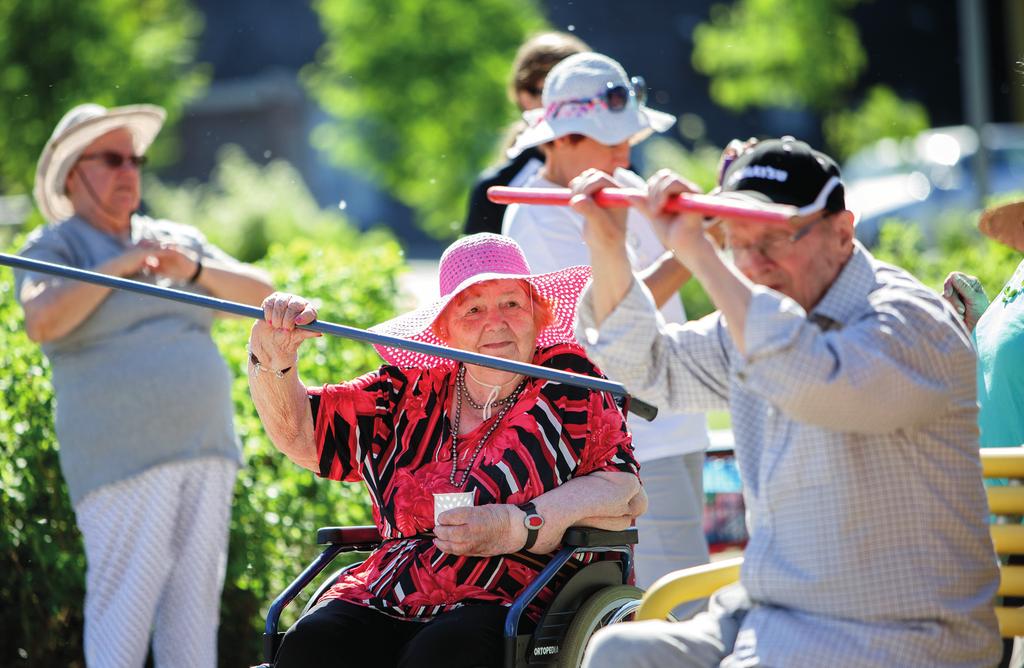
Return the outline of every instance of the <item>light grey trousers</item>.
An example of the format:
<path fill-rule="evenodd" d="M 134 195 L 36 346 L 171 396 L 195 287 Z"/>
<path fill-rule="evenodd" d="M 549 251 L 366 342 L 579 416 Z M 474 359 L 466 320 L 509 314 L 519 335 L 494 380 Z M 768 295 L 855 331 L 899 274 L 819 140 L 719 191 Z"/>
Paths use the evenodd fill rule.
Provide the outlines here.
<path fill-rule="evenodd" d="M 648 497 L 648 509 L 636 522 L 640 541 L 635 550 L 636 586 L 646 589 L 660 577 L 673 571 L 707 563 L 709 559 L 708 548 L 703 529 L 703 476 L 704 451 L 663 458 L 641 463 L 640 476 Z"/>
<path fill-rule="evenodd" d="M 161 464 L 140 474 L 89 493 L 75 508 L 77 522 L 83 536 L 87 562 L 84 647 L 88 668 L 140 668 L 144 665 L 152 633 L 156 667 L 215 668 L 221 592 L 225 572 L 231 503 L 237 463 L 218 456 Z"/>
<path fill-rule="evenodd" d="M 615 624 L 601 629 L 590 641 L 581 668 L 719 668 L 739 668 L 748 664 L 742 656 L 732 655 L 738 631 L 751 604 L 744 588 L 737 583 L 719 590 L 710 598 L 707 610 L 684 622 L 649 621 Z"/>

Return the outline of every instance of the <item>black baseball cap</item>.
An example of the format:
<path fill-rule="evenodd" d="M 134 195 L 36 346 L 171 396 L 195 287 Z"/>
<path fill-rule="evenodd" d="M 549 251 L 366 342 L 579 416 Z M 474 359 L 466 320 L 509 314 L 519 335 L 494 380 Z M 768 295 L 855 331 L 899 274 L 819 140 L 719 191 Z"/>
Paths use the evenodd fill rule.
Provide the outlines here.
<path fill-rule="evenodd" d="M 823 210 L 840 211 L 845 209 L 844 187 L 841 180 L 839 167 L 832 158 L 811 148 L 807 143 L 786 136 L 781 138 L 761 141 L 733 161 L 724 173 L 720 192 L 723 197 L 733 197 L 796 206 L 802 216 Z"/>

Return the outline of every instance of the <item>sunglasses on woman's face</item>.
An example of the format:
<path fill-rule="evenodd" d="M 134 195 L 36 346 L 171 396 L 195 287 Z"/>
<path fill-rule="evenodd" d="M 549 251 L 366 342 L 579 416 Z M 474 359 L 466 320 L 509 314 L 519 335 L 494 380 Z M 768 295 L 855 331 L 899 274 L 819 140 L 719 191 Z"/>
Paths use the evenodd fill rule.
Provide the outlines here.
<path fill-rule="evenodd" d="M 146 164 L 147 157 L 143 155 L 125 155 L 112 151 L 104 151 L 93 154 L 81 156 L 79 159 L 83 161 L 92 160 L 101 160 L 105 166 L 111 169 L 119 169 L 127 160 L 134 168 L 140 168 Z"/>
<path fill-rule="evenodd" d="M 549 106 L 547 117 L 552 118 L 557 118 L 562 110 L 574 106 L 575 115 L 581 115 L 598 106 L 602 106 L 613 112 L 621 112 L 627 107 L 631 98 L 636 98 L 638 106 L 644 104 L 646 97 L 646 84 L 644 79 L 638 75 L 630 79 L 629 85 L 617 84 L 613 82 L 607 82 L 605 90 L 591 97 L 564 101 Z"/>

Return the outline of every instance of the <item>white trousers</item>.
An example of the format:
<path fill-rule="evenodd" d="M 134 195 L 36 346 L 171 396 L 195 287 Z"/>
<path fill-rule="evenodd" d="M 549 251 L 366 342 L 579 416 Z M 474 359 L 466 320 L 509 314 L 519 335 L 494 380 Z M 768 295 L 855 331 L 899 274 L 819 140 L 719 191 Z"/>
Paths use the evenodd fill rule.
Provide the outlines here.
<path fill-rule="evenodd" d="M 231 500 L 238 465 L 220 456 L 168 463 L 148 469 L 137 476 L 91 491 L 74 509 L 83 537 L 87 562 L 84 645 L 87 666 L 91 668 L 132 668 L 144 666 L 152 633 L 154 659 L 157 667 L 215 668 L 221 592 L 225 573 Z"/>
<path fill-rule="evenodd" d="M 637 586 L 647 590 L 659 577 L 675 570 L 707 563 L 709 559 L 708 548 L 703 529 L 703 476 L 704 451 L 641 462 L 640 476 L 648 497 L 648 510 L 635 521 L 640 537 L 635 550 Z"/>

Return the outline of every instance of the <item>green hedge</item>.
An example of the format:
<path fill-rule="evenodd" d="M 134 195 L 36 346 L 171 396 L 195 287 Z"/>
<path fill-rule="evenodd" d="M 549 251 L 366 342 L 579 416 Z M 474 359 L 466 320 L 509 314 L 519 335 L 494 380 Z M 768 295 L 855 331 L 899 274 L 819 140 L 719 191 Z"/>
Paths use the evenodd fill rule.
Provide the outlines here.
<path fill-rule="evenodd" d="M 989 298 L 993 299 L 1013 273 L 1022 258 L 1021 253 L 1007 246 L 983 236 L 976 230 L 978 212 L 950 211 L 926 234 L 919 225 L 908 221 L 890 220 L 882 226 L 878 247 L 871 250 L 877 258 L 907 269 L 929 287 L 941 293 L 945 277 L 952 271 L 960 271 L 979 277 Z M 1018 193 L 1023 199 L 1024 193 Z"/>
<path fill-rule="evenodd" d="M 0 378 L 0 502 L 0 601 L 0 665 L 69 666 L 82 665 L 81 635 L 85 564 L 81 542 L 59 470 L 52 414 L 54 402 L 47 364 L 36 345 L 23 334 L 22 313 L 14 298 L 12 272 L 0 269 L 0 350 L 4 350 L 4 372 Z M 220 633 L 220 665 L 227 666 L 249 665 L 261 658 L 259 637 L 267 605 L 316 551 L 314 530 L 321 525 L 371 523 L 369 507 L 361 486 L 322 481 L 284 458 L 267 440 L 249 396 L 244 363 L 250 321 L 226 320 L 217 323 L 213 335 L 235 376 L 234 395 L 237 430 L 243 443 L 246 462 L 238 477 L 233 510 L 228 568 L 223 597 Z M 358 234 L 340 230 L 338 242 L 327 246 L 304 241 L 272 246 L 267 257 L 257 263 L 269 269 L 278 288 L 321 300 L 321 318 L 363 328 L 392 316 L 403 258 L 397 244 L 385 233 Z M 303 380 L 311 385 L 351 378 L 381 364 L 370 345 L 325 336 L 306 343 L 299 367 Z"/>

